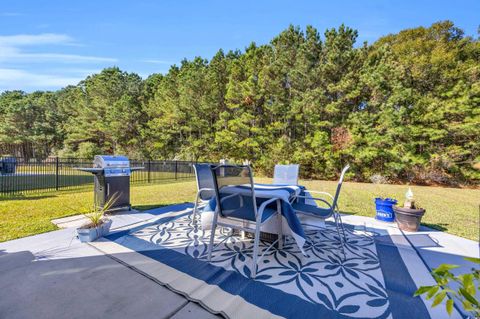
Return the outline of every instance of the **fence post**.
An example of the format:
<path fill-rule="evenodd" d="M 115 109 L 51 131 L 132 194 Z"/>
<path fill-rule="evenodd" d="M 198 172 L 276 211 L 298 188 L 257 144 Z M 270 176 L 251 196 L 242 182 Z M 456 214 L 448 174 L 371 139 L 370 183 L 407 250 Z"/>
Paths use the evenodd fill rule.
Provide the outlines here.
<path fill-rule="evenodd" d="M 220 159 L 220 165 L 227 165 L 228 163 L 229 162 L 225 159 Z M 221 177 L 225 176 L 225 168 L 220 168 L 220 176 L 223 176 Z"/>
<path fill-rule="evenodd" d="M 148 183 L 152 182 L 151 181 L 151 161 L 149 158 L 148 163 Z"/>
<path fill-rule="evenodd" d="M 175 179 L 177 179 L 178 164 L 178 161 L 175 161 Z"/>
<path fill-rule="evenodd" d="M 58 192 L 59 188 L 59 158 L 57 155 L 56 160 L 56 169 L 55 188 Z"/>

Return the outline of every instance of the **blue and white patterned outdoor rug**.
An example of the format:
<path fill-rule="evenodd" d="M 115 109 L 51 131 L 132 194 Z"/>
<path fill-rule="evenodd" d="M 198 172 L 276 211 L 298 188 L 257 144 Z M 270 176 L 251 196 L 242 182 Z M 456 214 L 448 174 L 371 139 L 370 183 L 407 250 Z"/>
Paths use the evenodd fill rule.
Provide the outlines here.
<path fill-rule="evenodd" d="M 434 318 L 433 314 L 422 298 L 412 296 L 417 287 L 404 262 L 398 248 L 388 233 L 382 234 L 347 227 L 346 259 L 342 258 L 338 236 L 333 226 L 319 229 L 309 227 L 305 249 L 308 256 L 304 256 L 292 240 L 287 241 L 282 250 L 272 250 L 261 260 L 255 281 L 249 278 L 253 244 L 251 240 L 218 233 L 215 242 L 226 241 L 214 250 L 211 264 L 207 260 L 209 231 L 202 231 L 198 225 L 192 222 L 189 212 L 162 215 L 159 219 L 130 229 L 126 229 L 110 235 L 94 244 L 99 249 L 202 305 L 209 310 L 229 318 L 269 318 L 273 317 L 296 318 Z M 417 267 L 426 267 L 421 263 Z M 264 248 L 269 244 L 262 243 Z"/>

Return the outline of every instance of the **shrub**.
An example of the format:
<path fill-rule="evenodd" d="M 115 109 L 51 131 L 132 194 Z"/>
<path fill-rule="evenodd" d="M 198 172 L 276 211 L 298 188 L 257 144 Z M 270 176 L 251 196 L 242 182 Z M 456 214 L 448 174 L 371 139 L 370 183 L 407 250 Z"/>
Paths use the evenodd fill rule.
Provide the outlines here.
<path fill-rule="evenodd" d="M 386 177 L 380 174 L 375 174 L 370 177 L 370 181 L 375 184 L 388 184 L 389 181 L 388 180 Z"/>

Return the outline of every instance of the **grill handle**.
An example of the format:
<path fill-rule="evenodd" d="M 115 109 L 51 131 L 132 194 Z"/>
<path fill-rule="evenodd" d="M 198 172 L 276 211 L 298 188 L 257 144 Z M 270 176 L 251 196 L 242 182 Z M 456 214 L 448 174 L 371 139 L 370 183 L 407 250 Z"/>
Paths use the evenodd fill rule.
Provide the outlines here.
<path fill-rule="evenodd" d="M 107 196 L 110 196 L 110 185 L 111 184 L 107 183 Z"/>

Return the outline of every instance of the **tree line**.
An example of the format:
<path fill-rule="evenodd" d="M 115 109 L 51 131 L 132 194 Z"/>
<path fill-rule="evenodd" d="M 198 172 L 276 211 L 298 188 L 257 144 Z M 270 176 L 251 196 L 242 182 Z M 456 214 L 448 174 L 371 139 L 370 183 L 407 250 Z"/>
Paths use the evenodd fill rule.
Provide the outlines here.
<path fill-rule="evenodd" d="M 358 32 L 344 25 L 326 30 L 322 37 L 315 27 L 307 26 L 305 30 L 291 26 L 263 46 L 252 43 L 243 51 L 219 51 L 209 60 L 199 57 L 171 66 L 167 74 L 154 74 L 143 80 L 138 74 L 125 72 L 114 66 L 88 77 L 77 85 L 69 86 L 54 92 L 39 92 L 6 91 L 0 95 L 0 153 L 39 158 L 55 155 L 66 157 L 90 157 L 99 153 L 123 153 L 135 158 L 154 158 L 214 161 L 224 158 L 237 162 L 250 160 L 258 172 L 270 173 L 275 163 L 300 163 L 304 177 L 334 179 L 346 162 L 352 166 L 350 178 L 367 182 L 373 175 L 381 175 L 393 181 L 402 182 L 452 184 L 476 184 L 480 179 L 480 174 L 472 168 L 480 159 L 480 40 L 467 36 L 450 21 L 442 21 L 427 27 L 418 27 L 382 37 L 372 44 L 356 44 Z"/>

